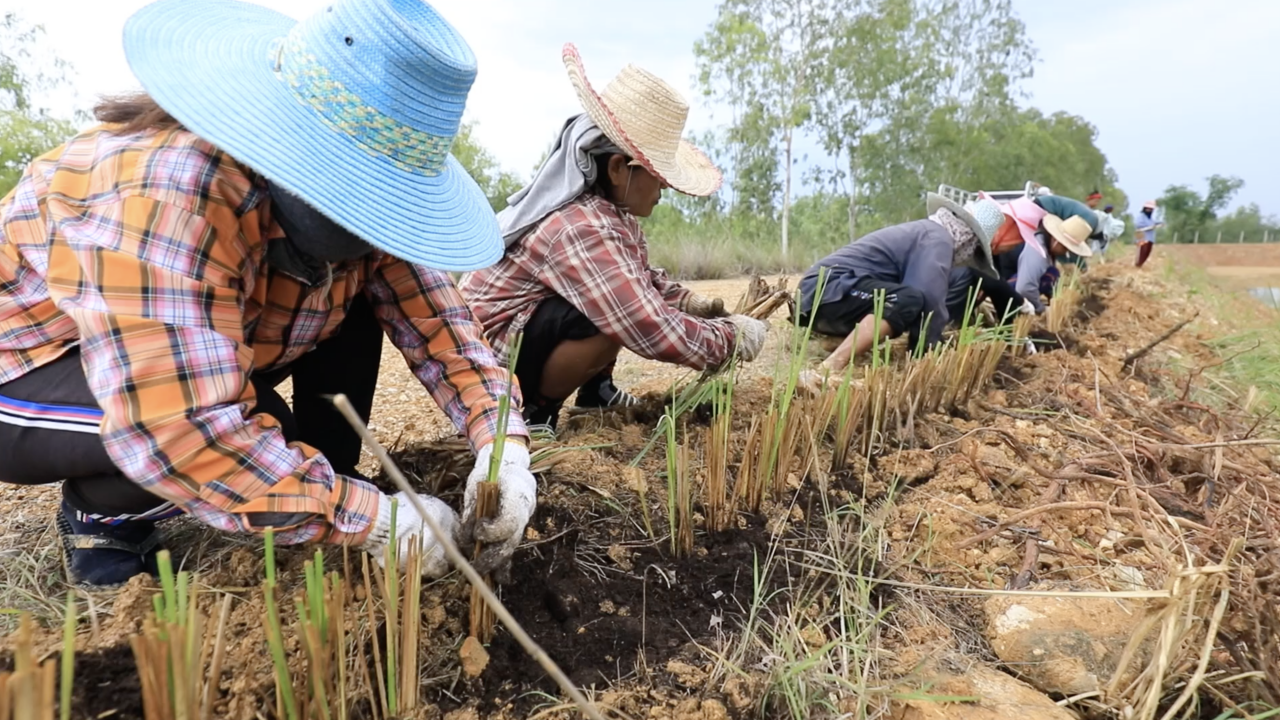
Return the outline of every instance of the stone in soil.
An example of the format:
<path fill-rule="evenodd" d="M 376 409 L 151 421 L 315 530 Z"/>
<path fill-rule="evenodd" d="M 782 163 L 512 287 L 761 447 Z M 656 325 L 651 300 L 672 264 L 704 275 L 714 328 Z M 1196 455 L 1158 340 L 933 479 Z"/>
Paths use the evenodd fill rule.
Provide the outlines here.
<path fill-rule="evenodd" d="M 912 694 L 920 697 L 893 701 L 890 713 L 891 720 L 1006 720 L 1010 718 L 1021 720 L 1075 720 L 1075 715 L 1059 706 L 1051 699 L 1025 683 L 1004 673 L 959 656 L 948 656 L 934 662 L 917 677 L 911 687 L 901 688 L 903 695 Z M 930 700 L 929 696 L 975 698 L 963 701 Z"/>
<path fill-rule="evenodd" d="M 1145 612 L 1141 601 L 1087 597 L 1029 597 L 995 596 L 985 603 L 987 619 L 987 636 L 997 657 L 1026 680 L 1044 692 L 1071 695 L 1095 691 L 1109 683 L 1127 644 Z M 1149 649 L 1144 647 L 1126 673 L 1128 681 L 1149 656 Z"/>
<path fill-rule="evenodd" d="M 464 641 L 460 651 L 460 659 L 463 671 L 470 678 L 478 678 L 490 661 L 489 654 L 476 637 L 468 636 Z"/>

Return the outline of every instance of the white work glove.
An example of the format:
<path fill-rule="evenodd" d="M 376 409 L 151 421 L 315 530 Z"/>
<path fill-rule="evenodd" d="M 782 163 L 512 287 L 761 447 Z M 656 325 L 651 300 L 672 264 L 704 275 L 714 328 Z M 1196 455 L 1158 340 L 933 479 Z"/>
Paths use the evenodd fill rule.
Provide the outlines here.
<path fill-rule="evenodd" d="M 724 306 L 724 301 L 719 298 L 710 298 L 690 292 L 678 306 L 681 311 L 699 318 L 709 319 L 725 317 L 729 315 Z"/>
<path fill-rule="evenodd" d="M 836 372 L 824 363 L 815 368 L 808 368 L 801 371 L 797 377 L 797 390 L 809 397 L 816 397 L 821 393 L 828 390 L 838 390 L 846 377 L 845 372 Z M 849 377 L 849 386 L 855 390 L 860 390 L 864 384 L 862 379 L 854 377 Z"/>
<path fill-rule="evenodd" d="M 461 537 L 468 546 L 477 541 L 484 546 L 472 563 L 479 573 L 495 573 L 499 583 L 505 582 L 512 557 L 524 534 L 525 529 L 535 509 L 537 488 L 536 481 L 529 469 L 530 459 L 528 449 L 520 442 L 509 439 L 505 444 L 496 480 L 499 487 L 499 509 L 494 517 L 487 519 L 475 519 L 475 509 L 479 484 L 487 481 L 489 467 L 494 448 L 493 443 L 483 446 L 477 455 L 476 464 L 468 477 L 465 491 Z"/>
<path fill-rule="evenodd" d="M 797 390 L 802 394 L 808 397 L 815 397 L 819 395 L 826 385 L 827 379 L 825 368 L 821 370 L 816 369 L 806 368 L 800 372 L 797 378 Z"/>
<path fill-rule="evenodd" d="M 769 326 L 767 322 L 755 319 L 745 315 L 735 314 L 727 318 L 737 329 L 736 350 L 738 357 L 745 361 L 752 361 L 758 356 L 767 337 Z"/>
<path fill-rule="evenodd" d="M 433 578 L 441 577 L 449 571 L 449 564 L 443 548 L 417 511 L 408 494 L 401 492 L 393 496 L 381 495 L 373 528 L 360 548 L 372 554 L 379 567 L 385 567 L 385 551 L 391 536 L 392 500 L 396 501 L 396 515 L 395 536 L 397 544 L 397 555 L 401 569 L 405 569 L 406 560 L 412 543 L 422 542 L 422 570 L 424 577 Z M 456 537 L 459 525 L 457 515 L 446 503 L 432 496 L 420 494 L 419 496 L 427 511 L 440 527 L 451 539 Z"/>
<path fill-rule="evenodd" d="M 1023 303 L 1020 309 L 1020 313 L 1026 315 L 1033 315 L 1037 313 L 1035 306 L 1028 300 L 1024 299 Z"/>

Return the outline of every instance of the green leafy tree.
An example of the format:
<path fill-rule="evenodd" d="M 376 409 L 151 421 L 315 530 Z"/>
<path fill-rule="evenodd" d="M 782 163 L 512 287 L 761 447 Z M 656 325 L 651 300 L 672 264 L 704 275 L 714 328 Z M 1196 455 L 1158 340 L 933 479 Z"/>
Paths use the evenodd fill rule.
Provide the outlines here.
<path fill-rule="evenodd" d="M 735 207 L 755 212 L 773 208 L 781 153 L 781 209 L 780 242 L 784 256 L 788 251 L 794 171 L 794 149 L 797 133 L 809 122 L 812 106 L 810 67 L 819 59 L 814 54 L 813 40 L 820 2 L 816 0 L 723 0 L 712 27 L 695 44 L 699 81 L 705 96 L 717 99 L 733 109 L 736 117 L 729 133 L 729 141 L 738 149 L 733 180 Z"/>
<path fill-rule="evenodd" d="M 44 35 L 43 27 L 26 24 L 16 13 L 6 12 L 0 20 L 0 196 L 7 194 L 17 182 L 32 159 L 62 143 L 76 131 L 72 121 L 54 116 L 48 108 L 42 106 L 39 99 L 44 93 L 67 86 L 68 64 L 39 48 Z"/>
<path fill-rule="evenodd" d="M 1216 232 L 1218 216 L 1245 184 L 1240 178 L 1224 176 L 1215 174 L 1206 179 L 1207 190 L 1203 196 L 1188 185 L 1171 185 L 1167 187 L 1159 202 L 1170 230 L 1177 233 L 1180 238 L 1191 240 L 1198 233 Z"/>
<path fill-rule="evenodd" d="M 923 25 L 912 0 L 861 0 L 829 4 L 814 43 L 823 60 L 816 68 L 814 121 L 822 147 L 834 162 L 830 172 L 818 167 L 813 172 L 831 191 L 844 193 L 848 240 L 856 239 L 859 210 L 867 181 L 862 170 L 867 165 L 886 161 L 872 152 L 882 143 L 864 143 L 864 139 L 893 122 L 903 129 L 923 114 L 928 103 L 931 84 L 921 52 Z"/>
<path fill-rule="evenodd" d="M 474 135 L 476 124 L 473 120 L 462 124 L 452 146 L 451 153 L 476 181 L 496 212 L 506 207 L 508 198 L 522 187 L 523 182 L 518 176 L 501 168 L 500 164 L 490 151 L 479 144 Z"/>

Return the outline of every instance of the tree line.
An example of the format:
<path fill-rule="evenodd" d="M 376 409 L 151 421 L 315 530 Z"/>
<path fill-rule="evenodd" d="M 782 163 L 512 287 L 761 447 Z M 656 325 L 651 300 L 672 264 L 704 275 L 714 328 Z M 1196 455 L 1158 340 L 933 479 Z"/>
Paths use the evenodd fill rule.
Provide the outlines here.
<path fill-rule="evenodd" d="M 1048 114 L 1025 104 L 1024 82 L 1032 76 L 1037 54 L 1009 0 L 720 0 L 715 20 L 695 44 L 698 89 L 728 121 L 693 138 L 726 173 L 725 188 L 714 197 L 695 199 L 671 193 L 645 224 L 655 262 L 684 277 L 720 276 L 745 271 L 795 270 L 806 266 L 835 247 L 881 227 L 921 217 L 924 193 L 943 183 L 970 189 L 1018 189 L 1031 179 L 1077 199 L 1100 190 L 1122 217 L 1133 209 L 1097 142 L 1097 129 L 1084 118 L 1064 112 Z M 58 118 L 38 100 L 69 84 L 67 66 L 40 48 L 42 32 L 10 11 L 0 21 L 0 196 L 10 189 L 30 159 L 62 142 L 88 117 Z M 1162 197 L 1168 239 L 1201 237 L 1276 234 L 1280 224 L 1253 205 L 1222 214 L 1244 182 L 1215 174 L 1203 194 L 1187 185 L 1171 185 Z M 474 138 L 475 123 L 465 123 L 453 147 L 454 154 L 479 183 L 496 211 L 527 178 L 509 171 Z"/>
<path fill-rule="evenodd" d="M 1242 237 L 1247 242 L 1280 241 L 1280 218 L 1264 215 L 1256 203 L 1240 206 L 1230 213 L 1222 213 L 1245 183 L 1241 178 L 1214 174 L 1205 180 L 1204 194 L 1185 184 L 1169 185 L 1159 201 L 1166 225 L 1165 239 L 1183 243 L 1202 242 L 1239 242 Z"/>

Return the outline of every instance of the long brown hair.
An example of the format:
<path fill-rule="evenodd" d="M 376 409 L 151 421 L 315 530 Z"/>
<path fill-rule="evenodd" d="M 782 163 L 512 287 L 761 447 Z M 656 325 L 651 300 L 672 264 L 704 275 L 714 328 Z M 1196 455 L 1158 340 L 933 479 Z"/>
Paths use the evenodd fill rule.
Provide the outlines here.
<path fill-rule="evenodd" d="M 113 132 L 124 135 L 150 130 L 161 130 L 182 129 L 181 123 L 168 113 L 145 92 L 135 92 L 126 94 L 102 97 L 92 110 L 98 122 L 122 125 Z"/>

